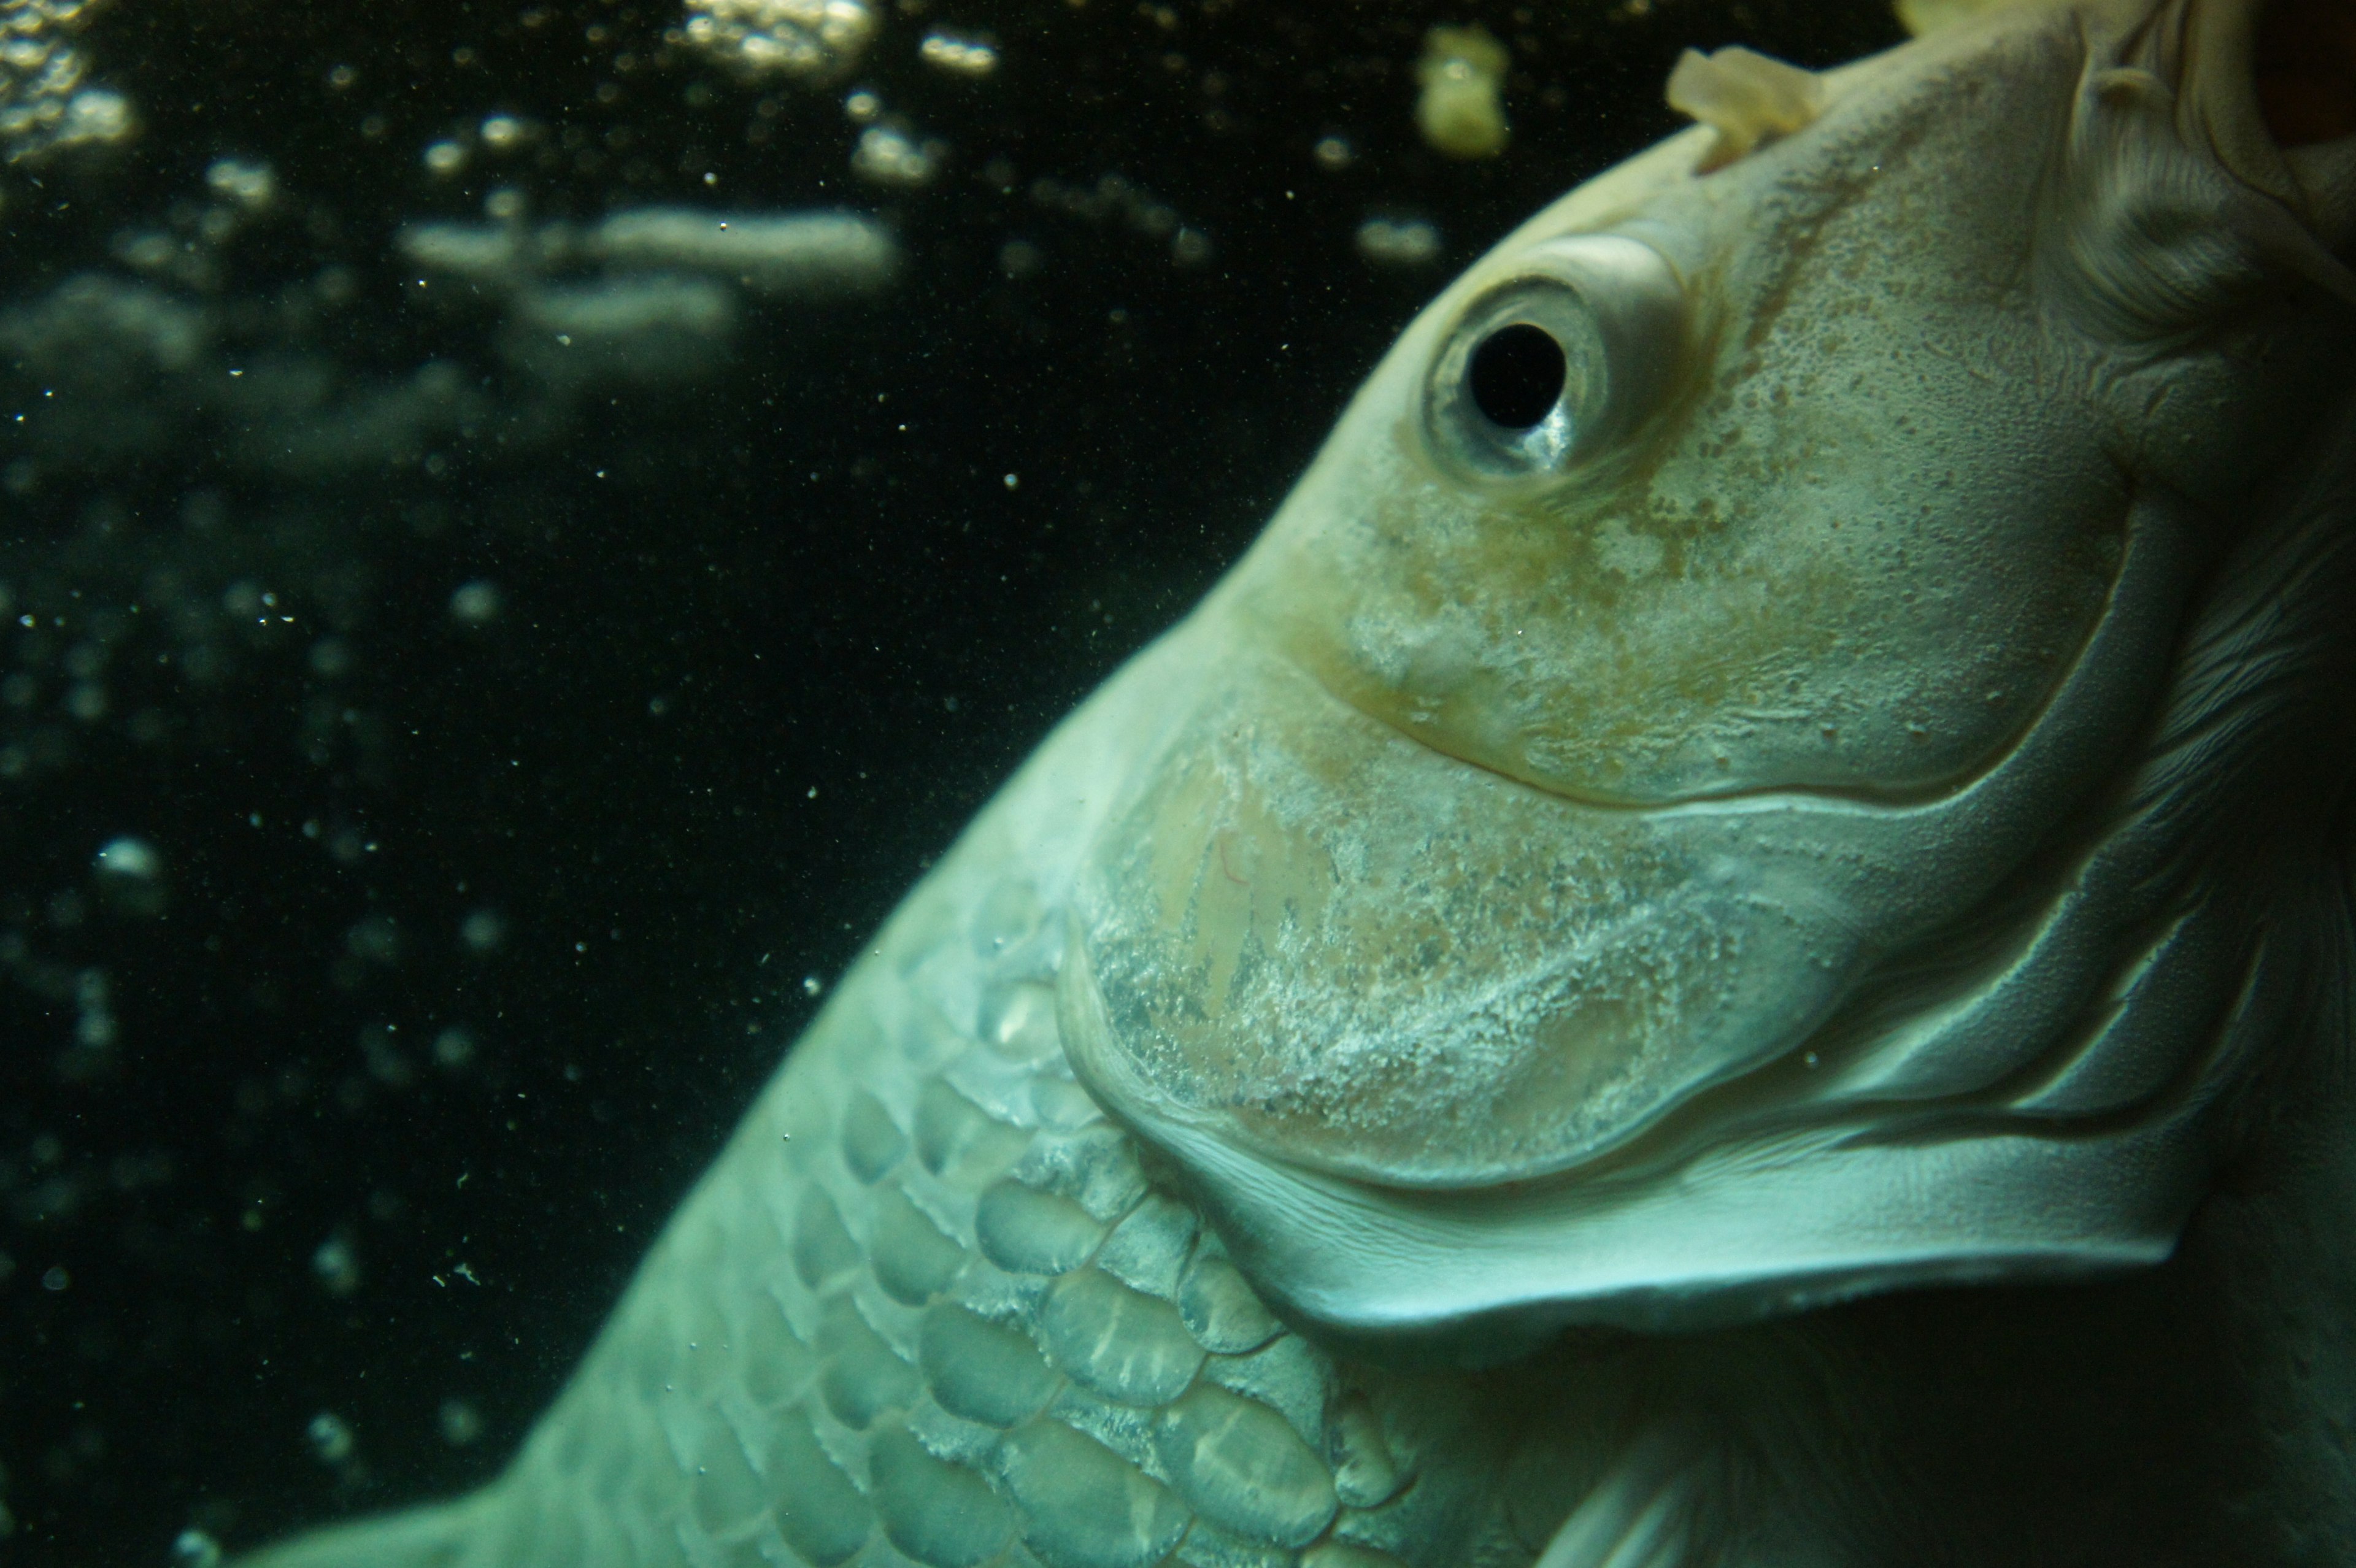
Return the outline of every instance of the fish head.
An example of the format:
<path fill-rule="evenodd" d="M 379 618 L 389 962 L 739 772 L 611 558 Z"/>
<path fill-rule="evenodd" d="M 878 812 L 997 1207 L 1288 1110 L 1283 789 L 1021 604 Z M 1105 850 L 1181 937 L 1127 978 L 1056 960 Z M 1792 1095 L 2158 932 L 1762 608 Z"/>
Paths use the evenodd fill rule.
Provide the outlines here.
<path fill-rule="evenodd" d="M 2356 282 L 2340 258 L 2356 238 L 2356 55 L 2284 48 L 2286 32 L 2340 33 L 2324 0 L 2089 0 L 2008 5 L 1822 78 L 1735 49 L 1687 61 L 1673 88 L 1707 123 L 1575 190 L 1506 238 L 1418 316 L 1368 380 L 1264 537 L 1175 637 L 1187 656 L 1157 666 L 1166 719 L 1085 861 L 1062 1003 L 1074 1063 L 1109 1104 L 1192 1175 L 1263 1290 L 1305 1317 L 1344 1328 L 1419 1328 L 1511 1311 L 1535 1321 L 1678 1322 L 1767 1311 L 1898 1284 L 2115 1267 L 2163 1254 L 2201 1181 L 2205 1071 L 2252 1032 L 2254 955 L 2187 849 L 2190 766 L 2155 783 L 2164 737 L 2217 716 L 2186 693 L 2188 659 L 2223 638 L 2216 585 L 2308 501 L 2276 494 L 2348 402 Z M 2151 975 L 2188 976 L 2169 1001 L 2136 1004 Z"/>

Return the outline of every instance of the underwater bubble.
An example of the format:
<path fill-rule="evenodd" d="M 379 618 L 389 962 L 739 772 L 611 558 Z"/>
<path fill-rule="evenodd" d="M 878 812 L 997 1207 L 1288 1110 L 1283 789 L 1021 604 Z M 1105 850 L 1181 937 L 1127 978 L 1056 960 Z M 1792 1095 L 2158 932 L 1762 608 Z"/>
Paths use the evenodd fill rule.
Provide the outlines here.
<path fill-rule="evenodd" d="M 838 75 L 851 69 L 873 39 L 877 26 L 873 8 L 864 0 L 688 0 L 686 23 L 678 37 L 748 77 L 778 76 L 819 79 Z"/>
<path fill-rule="evenodd" d="M 1355 243 L 1359 255 L 1368 261 L 1380 266 L 1409 268 L 1427 266 L 1439 258 L 1442 246 L 1439 229 L 1425 220 L 1375 218 L 1363 222 L 1355 232 Z"/>
<path fill-rule="evenodd" d="M 919 58 L 924 63 L 953 75 L 977 79 L 993 73 L 999 63 L 998 50 L 990 42 L 936 28 L 925 37 L 919 46 Z"/>
<path fill-rule="evenodd" d="M 1329 171 L 1338 171 L 1347 167 L 1355 160 L 1355 150 L 1348 139 L 1337 134 L 1323 136 L 1312 147 L 1312 156 L 1319 166 Z"/>
<path fill-rule="evenodd" d="M 52 1266 L 42 1275 L 41 1283 L 44 1289 L 52 1293 L 62 1293 L 70 1287 L 70 1274 L 62 1264 Z"/>
<path fill-rule="evenodd" d="M 922 142 L 900 130 L 876 124 L 862 133 L 851 156 L 851 170 L 862 177 L 881 185 L 914 187 L 930 183 L 947 149 L 939 142 Z"/>
<path fill-rule="evenodd" d="M 505 153 L 521 145 L 530 133 L 531 127 L 521 118 L 509 114 L 495 114 L 485 118 L 478 129 L 478 135 L 483 145 L 492 153 Z"/>
<path fill-rule="evenodd" d="M 899 251 L 889 231 L 874 221 L 848 212 L 733 213 L 679 208 L 629 209 L 608 216 L 587 238 L 588 251 L 609 261 L 648 268 L 691 268 L 728 277 L 761 293 L 809 295 L 872 289 L 889 283 L 899 266 Z"/>

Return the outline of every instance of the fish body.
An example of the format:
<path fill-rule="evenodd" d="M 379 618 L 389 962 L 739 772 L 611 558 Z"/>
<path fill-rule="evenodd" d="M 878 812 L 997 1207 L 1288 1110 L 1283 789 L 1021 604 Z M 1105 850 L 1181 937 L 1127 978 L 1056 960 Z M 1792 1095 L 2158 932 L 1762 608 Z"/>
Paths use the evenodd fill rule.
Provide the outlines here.
<path fill-rule="evenodd" d="M 1255 549 L 1204 603 L 1063 724 L 886 924 L 664 1232 L 575 1376 L 500 1479 L 466 1499 L 294 1541 L 257 1564 L 1403 1568 L 2342 1561 L 2356 1553 L 2356 1468 L 2333 1434 L 2356 1384 L 2347 1078 L 2346 682 L 2356 357 L 2356 143 L 2275 134 L 2262 8 L 2233 0 L 2010 5 L 1815 81 L 1735 50 L 1679 69 L 1702 125 L 1580 188 L 1505 240 L 1408 328 Z"/>

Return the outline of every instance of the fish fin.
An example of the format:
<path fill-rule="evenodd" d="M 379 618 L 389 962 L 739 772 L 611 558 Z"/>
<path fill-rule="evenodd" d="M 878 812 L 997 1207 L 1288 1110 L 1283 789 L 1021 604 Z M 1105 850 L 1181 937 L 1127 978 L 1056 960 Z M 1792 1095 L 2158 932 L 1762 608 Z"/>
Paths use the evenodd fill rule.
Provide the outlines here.
<path fill-rule="evenodd" d="M 1708 54 L 1689 48 L 1681 56 L 1667 82 L 1665 96 L 1669 106 L 1718 131 L 1718 142 L 1701 165 L 1701 173 L 1729 165 L 1766 143 L 1804 128 L 1821 114 L 1826 99 L 1823 80 L 1813 72 L 1740 46 L 1730 46 Z"/>
<path fill-rule="evenodd" d="M 478 1493 L 452 1503 L 409 1509 L 316 1530 L 251 1555 L 235 1558 L 230 1568 L 447 1568 L 460 1562 L 477 1536 L 489 1493 Z"/>
<path fill-rule="evenodd" d="M 1715 1499 L 1708 1468 L 1699 1446 L 1689 1434 L 1663 1428 L 1644 1438 L 1624 1454 L 1571 1512 L 1542 1552 L 1534 1568 L 1695 1568 L 1702 1560 Z"/>
<path fill-rule="evenodd" d="M 1966 22 L 1980 15 L 2024 3 L 2024 0 L 1894 0 L 1896 16 L 1912 36 L 1922 37 Z"/>

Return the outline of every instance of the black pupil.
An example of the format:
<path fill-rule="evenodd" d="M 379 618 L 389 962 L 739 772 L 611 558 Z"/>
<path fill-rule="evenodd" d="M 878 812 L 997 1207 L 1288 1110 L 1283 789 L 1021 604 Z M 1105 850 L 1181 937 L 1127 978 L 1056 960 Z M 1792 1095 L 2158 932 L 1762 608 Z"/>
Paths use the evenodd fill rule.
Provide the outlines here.
<path fill-rule="evenodd" d="M 1542 422 L 1553 410 L 1565 384 L 1567 365 L 1564 351 L 1553 336 L 1535 325 L 1523 323 L 1507 325 L 1488 336 L 1472 353 L 1467 381 L 1473 402 L 1489 420 L 1507 430 L 1525 430 Z"/>

